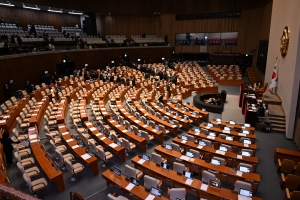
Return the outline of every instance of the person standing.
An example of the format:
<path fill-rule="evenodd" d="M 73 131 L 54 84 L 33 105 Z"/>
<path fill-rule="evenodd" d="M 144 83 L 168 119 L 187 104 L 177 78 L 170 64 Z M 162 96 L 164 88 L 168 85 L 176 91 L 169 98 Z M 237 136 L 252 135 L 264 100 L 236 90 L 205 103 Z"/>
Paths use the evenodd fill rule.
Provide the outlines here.
<path fill-rule="evenodd" d="M 9 133 L 7 132 L 3 132 L 2 136 L 1 136 L 0 140 L 3 146 L 3 151 L 5 155 L 6 159 L 6 163 L 8 167 L 9 166 L 13 163 L 13 148 L 12 144 L 14 143 L 11 139 L 10 137 L 9 139 Z"/>
<path fill-rule="evenodd" d="M 4 94 L 6 99 L 10 99 L 11 95 L 11 92 L 9 87 L 8 84 L 5 84 L 4 87 Z"/>

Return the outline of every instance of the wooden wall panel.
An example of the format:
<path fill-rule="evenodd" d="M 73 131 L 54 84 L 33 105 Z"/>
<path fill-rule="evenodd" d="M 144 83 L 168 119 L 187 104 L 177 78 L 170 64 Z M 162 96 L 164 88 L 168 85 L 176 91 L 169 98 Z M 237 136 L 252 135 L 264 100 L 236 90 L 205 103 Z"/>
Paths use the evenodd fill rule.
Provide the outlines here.
<path fill-rule="evenodd" d="M 27 31 L 27 24 L 33 24 L 33 23 L 41 25 L 49 25 L 53 26 L 60 31 L 62 26 L 75 26 L 76 24 L 80 26 L 80 17 L 77 15 L 63 14 L 39 11 L 32 10 L 19 8 L 13 8 L 2 6 L 0 6 L 1 19 L 7 20 L 11 23 L 15 23 L 15 21 L 18 21 L 18 25 L 22 27 L 24 31 Z"/>
<path fill-rule="evenodd" d="M 69 55 L 71 61 L 75 62 L 77 70 L 83 67 L 85 63 L 89 64 L 89 69 L 104 69 L 113 59 L 117 65 L 120 63 L 122 55 L 127 52 L 132 62 L 136 62 L 138 58 L 145 60 L 148 64 L 150 61 L 155 62 L 161 62 L 161 58 L 164 57 L 168 59 L 172 57 L 173 47 L 139 47 L 137 48 L 124 48 L 87 50 L 77 51 L 59 52 L 24 55 L 20 55 L 19 57 L 9 58 L 2 57 L 0 60 L 0 84 L 2 87 L 10 80 L 14 80 L 14 84 L 10 85 L 12 91 L 19 89 L 24 89 L 26 81 L 28 80 L 34 84 L 40 84 L 40 78 L 47 70 L 51 76 L 56 70 L 56 65 L 61 64 L 64 58 L 65 54 Z M 0 97 L 0 102 L 4 101 L 3 91 Z"/>

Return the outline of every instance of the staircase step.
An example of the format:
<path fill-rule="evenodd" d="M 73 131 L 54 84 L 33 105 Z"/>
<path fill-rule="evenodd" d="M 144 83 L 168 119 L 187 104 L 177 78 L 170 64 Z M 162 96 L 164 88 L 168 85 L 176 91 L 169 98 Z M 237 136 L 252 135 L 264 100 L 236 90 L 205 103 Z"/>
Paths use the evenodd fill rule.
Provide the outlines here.
<path fill-rule="evenodd" d="M 284 118 L 285 118 L 285 114 L 283 109 L 281 105 L 269 105 L 268 108 L 269 112 L 269 116 L 271 117 Z"/>
<path fill-rule="evenodd" d="M 285 121 L 285 115 L 284 117 L 270 116 L 269 114 L 269 118 L 270 120 L 279 121 Z"/>
<path fill-rule="evenodd" d="M 269 120 L 272 124 L 283 125 L 285 125 L 285 121 Z"/>
<path fill-rule="evenodd" d="M 285 133 L 285 129 L 277 128 L 272 128 L 272 132 Z"/>
<path fill-rule="evenodd" d="M 275 124 L 271 124 L 272 129 L 273 128 L 277 128 L 284 129 L 286 128 L 285 125 Z"/>

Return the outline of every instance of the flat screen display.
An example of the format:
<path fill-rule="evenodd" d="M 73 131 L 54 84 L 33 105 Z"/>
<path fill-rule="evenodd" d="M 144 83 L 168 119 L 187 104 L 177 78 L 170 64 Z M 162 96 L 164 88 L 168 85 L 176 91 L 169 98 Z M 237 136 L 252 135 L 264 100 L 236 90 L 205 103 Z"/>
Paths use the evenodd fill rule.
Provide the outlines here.
<path fill-rule="evenodd" d="M 121 176 L 121 170 L 119 168 L 115 167 L 114 166 L 114 170 L 113 170 L 116 175 Z"/>

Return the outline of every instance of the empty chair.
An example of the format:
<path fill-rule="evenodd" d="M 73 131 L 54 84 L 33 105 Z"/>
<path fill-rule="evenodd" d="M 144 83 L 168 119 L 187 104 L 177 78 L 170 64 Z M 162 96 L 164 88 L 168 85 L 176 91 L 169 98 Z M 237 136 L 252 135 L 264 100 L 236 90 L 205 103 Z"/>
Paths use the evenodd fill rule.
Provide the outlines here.
<path fill-rule="evenodd" d="M 90 143 L 90 149 L 94 155 L 96 155 L 98 150 L 104 150 L 104 148 L 100 145 L 95 144 L 97 143 Z"/>
<path fill-rule="evenodd" d="M 194 154 L 194 158 L 200 158 L 200 152 L 196 150 L 192 149 L 188 150 Z"/>
<path fill-rule="evenodd" d="M 126 154 L 128 157 L 128 151 L 132 150 L 132 149 L 136 148 L 136 145 L 130 142 L 126 139 L 124 138 L 122 141 L 122 145 L 126 150 Z"/>
<path fill-rule="evenodd" d="M 300 176 L 300 163 L 299 161 L 295 167 L 294 174 Z"/>
<path fill-rule="evenodd" d="M 200 140 L 205 143 L 205 146 L 207 146 L 211 147 L 212 146 L 212 142 L 208 140 L 204 139 Z"/>
<path fill-rule="evenodd" d="M 12 131 L 12 133 L 16 138 L 16 139 L 20 141 L 25 140 L 28 138 L 28 134 L 23 131 L 22 132 L 17 130 L 15 127 Z M 22 133 L 24 134 L 19 134 Z"/>
<path fill-rule="evenodd" d="M 278 159 L 278 164 L 277 171 L 279 171 L 286 174 L 293 173 L 295 165 L 296 164 L 295 161 L 287 159 L 283 159 L 281 163 L 281 161 L 282 160 Z"/>
<path fill-rule="evenodd" d="M 162 162 L 165 163 L 167 162 L 167 160 L 161 157 L 161 155 L 154 152 L 151 154 L 151 162 L 152 160 L 155 164 L 156 162 L 156 165 L 160 166 Z"/>
<path fill-rule="evenodd" d="M 47 125 L 52 126 L 57 125 L 57 121 L 55 120 L 49 120 L 47 116 L 48 115 L 44 115 L 44 119 L 46 120 Z"/>
<path fill-rule="evenodd" d="M 244 163 L 239 163 L 237 168 L 239 169 L 241 167 L 245 167 L 249 169 L 249 172 L 247 173 L 252 173 L 253 172 L 253 168 L 252 165 Z"/>
<path fill-rule="evenodd" d="M 188 141 L 194 142 L 194 136 L 187 134 L 186 136 L 188 139 Z"/>
<path fill-rule="evenodd" d="M 20 162 L 24 168 L 25 167 L 32 166 L 35 162 L 33 157 L 25 158 L 23 159 L 20 157 L 18 152 L 14 152 L 14 156 L 18 162 Z"/>
<path fill-rule="evenodd" d="M 144 186 L 145 188 L 150 190 L 153 187 L 157 188 L 161 188 L 162 184 L 162 180 L 159 180 L 148 175 L 145 175 L 144 178 Z"/>
<path fill-rule="evenodd" d="M 19 116 L 18 118 L 17 116 L 16 121 L 18 122 L 19 126 L 21 129 L 25 129 L 29 127 L 30 127 L 30 123 L 22 123 L 22 121 Z"/>
<path fill-rule="evenodd" d="M 220 161 L 220 165 L 223 166 L 227 165 L 226 164 L 226 160 L 224 158 L 220 158 L 220 157 L 215 156 L 211 159 L 214 159 Z"/>
<path fill-rule="evenodd" d="M 19 149 L 18 145 L 13 145 L 14 151 L 19 153 L 19 157 L 21 157 L 21 158 L 29 156 L 31 153 L 31 152 L 30 148 L 27 148 Z"/>
<path fill-rule="evenodd" d="M 239 192 L 241 188 L 247 190 L 251 191 L 252 189 L 252 185 L 250 183 L 238 180 L 237 180 L 234 185 L 234 190 L 235 192 Z"/>
<path fill-rule="evenodd" d="M 95 140 L 91 138 L 92 139 L 88 139 L 87 137 L 82 136 L 81 138 L 84 145 L 85 145 L 88 149 L 91 143 L 96 143 L 96 141 Z"/>
<path fill-rule="evenodd" d="M 44 128 L 47 133 L 48 134 L 52 136 L 53 137 L 58 136 L 58 131 L 56 129 L 52 128 L 50 128 L 46 125 L 45 124 Z"/>
<path fill-rule="evenodd" d="M 173 188 L 169 189 L 168 187 L 168 198 L 171 200 L 178 200 L 176 199 L 185 200 L 186 198 L 186 189 L 184 188 Z"/>
<path fill-rule="evenodd" d="M 128 178 L 133 177 L 139 179 L 143 176 L 143 172 L 137 169 L 136 169 L 133 167 L 126 164 L 125 167 L 125 173 Z"/>
<path fill-rule="evenodd" d="M 64 145 L 57 145 L 51 140 L 49 141 L 52 147 L 53 152 L 54 151 L 65 152 L 67 149 L 68 148 Z"/>
<path fill-rule="evenodd" d="M 55 142 L 53 143 L 55 144 L 61 143 L 61 138 L 57 137 L 54 137 L 46 133 L 47 134 L 45 134 L 47 139 L 49 142 L 51 141 Z"/>
<path fill-rule="evenodd" d="M 116 194 L 108 194 L 107 196 L 109 200 L 129 200 L 129 199 L 121 195 L 116 196 Z"/>
<path fill-rule="evenodd" d="M 292 190 L 297 190 L 299 188 L 300 184 L 300 177 L 296 175 L 292 174 L 288 174 L 286 178 L 283 174 L 281 174 L 281 178 L 280 183 L 281 187 L 288 188 L 288 189 L 294 191 Z"/>
<path fill-rule="evenodd" d="M 222 143 L 220 147 L 225 147 L 227 150 L 227 152 L 232 152 L 232 147 L 229 145 L 223 144 Z"/>
<path fill-rule="evenodd" d="M 32 166 L 34 167 L 24 169 L 24 166 L 19 162 L 17 162 L 17 166 L 22 173 L 23 174 L 25 173 L 30 177 L 38 175 L 40 172 L 39 168 L 35 166 Z"/>
<path fill-rule="evenodd" d="M 172 142 L 171 145 L 173 150 L 177 151 L 181 153 L 185 152 L 184 151 L 183 147 L 182 149 L 178 144 Z"/>
<path fill-rule="evenodd" d="M 185 165 L 181 163 L 175 162 L 173 164 L 173 170 L 180 174 L 183 174 L 183 171 L 187 171 Z"/>
<path fill-rule="evenodd" d="M 103 165 L 102 166 L 102 167 L 106 167 L 106 165 L 105 165 L 107 160 L 110 160 L 113 156 L 110 152 L 106 151 L 106 153 L 104 150 L 98 149 L 97 154 L 98 157 L 104 161 Z"/>
<path fill-rule="evenodd" d="M 300 198 L 300 191 L 295 191 L 291 192 L 287 187 L 285 190 L 286 191 L 285 194 L 285 199 L 290 200 L 299 200 Z"/>
<path fill-rule="evenodd" d="M 79 173 L 83 171 L 84 170 L 84 166 L 82 164 L 78 163 L 73 164 L 71 160 L 65 160 L 65 165 L 67 169 L 71 174 L 72 172 L 72 179 L 70 180 L 74 181 L 76 180 L 74 175 Z"/>
<path fill-rule="evenodd" d="M 210 183 L 210 180 L 216 181 L 217 179 L 215 175 L 215 174 L 212 173 L 205 170 L 203 170 L 202 173 L 202 182 L 209 183 Z"/>
<path fill-rule="evenodd" d="M 200 131 L 201 132 L 207 135 L 207 134 L 210 132 L 206 129 L 201 128 Z"/>
<path fill-rule="evenodd" d="M 250 157 L 254 155 L 254 151 L 250 149 L 241 149 L 241 153 L 242 151 L 247 152 L 250 154 Z"/>
<path fill-rule="evenodd" d="M 141 130 L 141 134 L 143 138 L 144 137 L 145 138 L 147 142 L 149 142 L 154 139 L 154 136 L 153 135 L 149 135 L 146 131 Z"/>
<path fill-rule="evenodd" d="M 28 173 L 24 173 L 23 176 L 24 179 L 26 183 L 29 188 L 30 191 L 34 193 L 35 197 L 36 196 L 36 192 L 43 189 L 47 187 L 47 182 L 45 178 L 34 179 L 36 180 L 32 181 L 31 178 L 26 174 Z"/>
<path fill-rule="evenodd" d="M 61 154 L 63 153 L 57 150 L 55 150 L 55 151 L 57 155 L 58 160 L 63 164 L 63 168 L 61 169 L 65 170 L 65 161 L 68 160 L 73 160 L 74 158 L 74 156 L 73 155 L 69 153 L 65 154 Z"/>
<path fill-rule="evenodd" d="M 168 129 L 167 131 L 164 126 L 160 124 L 159 125 L 158 124 L 159 128 L 163 133 L 165 135 L 170 133 Z"/>

